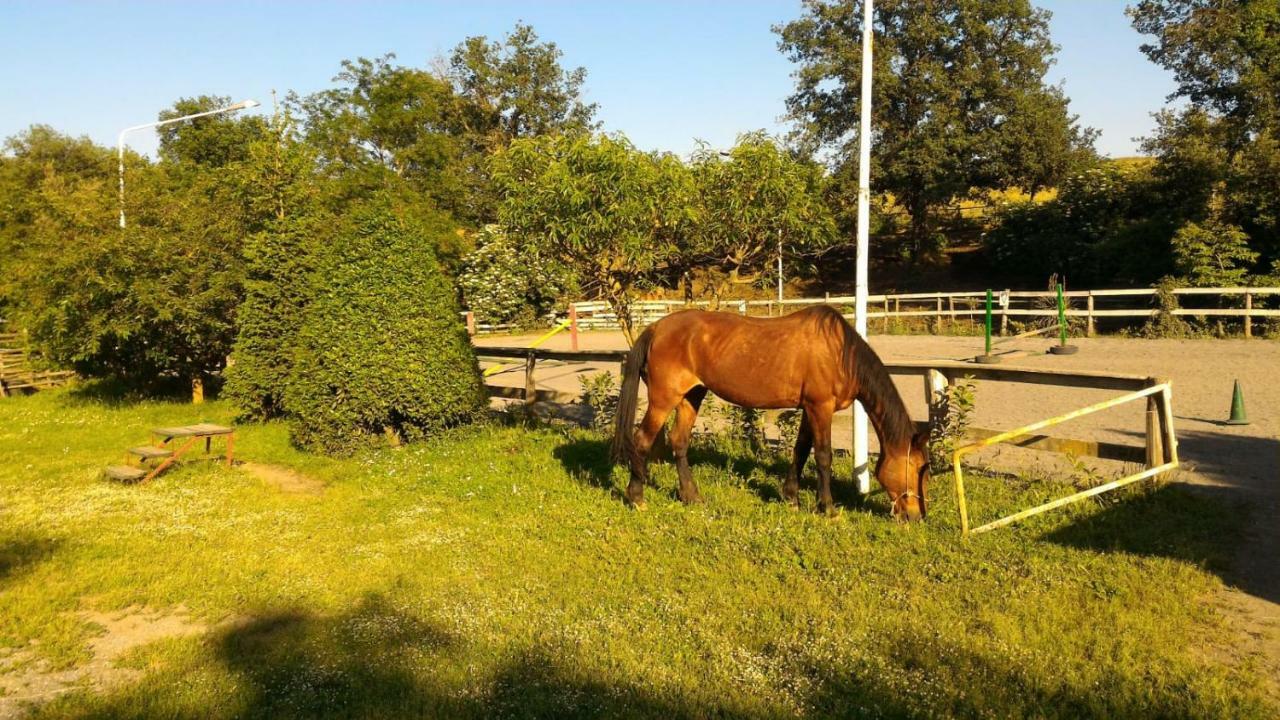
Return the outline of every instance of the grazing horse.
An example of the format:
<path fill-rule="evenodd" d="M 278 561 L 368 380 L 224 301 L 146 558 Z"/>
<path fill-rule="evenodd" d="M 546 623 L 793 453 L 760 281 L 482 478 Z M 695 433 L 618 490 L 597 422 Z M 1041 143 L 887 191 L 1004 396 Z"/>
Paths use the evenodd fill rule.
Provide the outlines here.
<path fill-rule="evenodd" d="M 925 517 L 925 495 L 929 474 L 926 433 L 917 433 L 883 363 L 866 342 L 833 307 L 818 306 L 778 318 L 751 318 L 727 313 L 686 310 L 665 317 L 644 330 L 627 357 L 613 440 L 613 461 L 627 460 L 632 474 L 625 494 L 630 503 L 641 508 L 648 475 L 648 455 L 670 412 L 677 414 L 669 436 L 679 475 L 679 497 L 686 503 L 702 502 L 686 457 L 697 413 L 708 390 L 731 403 L 750 408 L 802 408 L 804 414 L 782 496 L 797 505 L 800 475 L 812 448 L 818 465 L 818 511 L 830 512 L 835 508 L 830 486 L 832 452 L 831 429 L 833 414 L 859 400 L 867 411 L 882 447 L 875 475 L 888 494 L 892 516 L 914 520 Z M 638 388 L 642 377 L 648 386 L 649 405 L 641 424 L 635 428 Z"/>

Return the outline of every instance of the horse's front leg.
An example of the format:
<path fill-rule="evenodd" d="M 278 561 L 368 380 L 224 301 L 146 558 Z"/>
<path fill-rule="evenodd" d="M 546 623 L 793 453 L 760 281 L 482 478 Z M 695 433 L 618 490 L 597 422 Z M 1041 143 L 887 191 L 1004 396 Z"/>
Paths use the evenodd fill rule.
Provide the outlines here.
<path fill-rule="evenodd" d="M 798 508 L 799 502 L 799 481 L 808 458 L 812 447 L 812 433 L 808 424 L 807 413 L 802 415 L 798 429 L 796 442 L 793 453 L 793 460 L 789 470 L 788 475 L 782 489 L 783 500 Z"/>
<path fill-rule="evenodd" d="M 817 508 L 819 512 L 830 515 L 834 513 L 835 505 L 831 489 L 832 440 L 831 427 L 834 410 L 834 402 L 825 402 L 820 404 L 808 405 L 805 409 L 805 417 L 811 432 L 815 458 L 818 469 Z"/>

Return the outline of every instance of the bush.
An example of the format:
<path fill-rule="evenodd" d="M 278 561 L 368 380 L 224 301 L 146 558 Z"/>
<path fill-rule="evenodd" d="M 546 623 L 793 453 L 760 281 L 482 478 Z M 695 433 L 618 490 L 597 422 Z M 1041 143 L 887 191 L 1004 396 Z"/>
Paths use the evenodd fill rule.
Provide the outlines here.
<path fill-rule="evenodd" d="M 579 376 L 578 380 L 581 388 L 582 402 L 592 410 L 590 424 L 593 429 L 602 432 L 610 432 L 614 424 L 619 396 L 617 377 L 612 372 L 607 371 L 587 376 Z"/>
<path fill-rule="evenodd" d="M 518 248 L 497 225 L 487 225 L 477 233 L 475 250 L 464 258 L 462 271 L 458 279 L 468 307 L 482 321 L 493 323 L 512 323 L 530 325 L 554 310 L 560 299 L 572 286 L 572 275 L 562 264 L 544 257 L 536 248 L 528 246 Z"/>
<path fill-rule="evenodd" d="M 1202 287 L 1230 287 L 1244 284 L 1249 268 L 1258 258 L 1258 254 L 1250 249 L 1248 235 L 1238 226 L 1209 221 L 1203 225 L 1188 221 L 1173 236 L 1172 245 L 1175 264 L 1184 281 L 1190 285 Z"/>
<path fill-rule="evenodd" d="M 236 408 L 242 419 L 264 420 L 284 414 L 284 393 L 290 379 L 294 340 L 303 319 L 311 288 L 309 274 L 318 237 L 325 236 L 318 223 L 285 222 L 245 239 L 245 252 L 248 271 L 245 283 L 245 297 L 237 310 L 238 332 L 223 394 Z"/>
<path fill-rule="evenodd" d="M 286 392 L 286 406 L 292 416 L 292 438 L 302 447 L 333 454 L 346 454 L 384 435 L 394 441 L 419 439 L 441 429 L 470 421 L 487 406 L 476 359 L 459 314 L 452 288 L 441 273 L 432 252 L 432 235 L 451 232 L 443 220 L 431 228 L 405 223 L 380 203 L 358 212 L 318 263 L 313 297 L 298 336 L 292 378 Z"/>

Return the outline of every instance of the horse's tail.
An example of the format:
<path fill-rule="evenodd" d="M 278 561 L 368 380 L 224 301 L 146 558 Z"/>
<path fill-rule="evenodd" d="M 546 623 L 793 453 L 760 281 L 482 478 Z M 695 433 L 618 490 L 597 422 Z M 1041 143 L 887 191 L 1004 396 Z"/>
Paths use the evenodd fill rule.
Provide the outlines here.
<path fill-rule="evenodd" d="M 611 459 L 615 464 L 631 458 L 634 448 L 634 429 L 637 407 L 639 383 L 646 370 L 647 360 L 652 340 L 652 328 L 645 330 L 637 340 L 627 356 L 620 393 L 615 415 L 615 431 L 611 449 Z"/>

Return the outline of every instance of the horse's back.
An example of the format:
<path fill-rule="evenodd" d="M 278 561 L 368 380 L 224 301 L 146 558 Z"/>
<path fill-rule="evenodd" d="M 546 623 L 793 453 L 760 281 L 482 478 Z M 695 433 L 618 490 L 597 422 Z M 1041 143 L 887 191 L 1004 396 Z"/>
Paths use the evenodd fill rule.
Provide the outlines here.
<path fill-rule="evenodd" d="M 684 385 L 694 382 L 705 385 L 713 392 L 731 402 L 752 407 L 796 407 L 808 390 L 821 394 L 838 392 L 841 374 L 837 372 L 844 322 L 836 310 L 824 306 L 804 310 L 777 318 L 755 318 L 724 312 L 686 310 L 671 314 L 651 326 L 650 366 L 659 372 L 673 373 L 672 381 Z"/>

